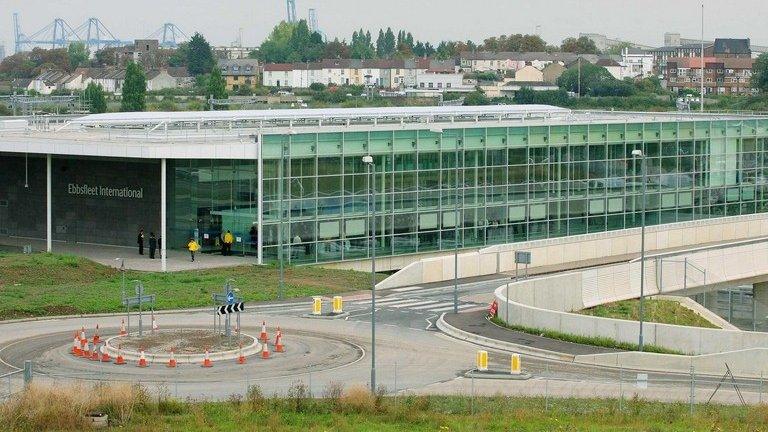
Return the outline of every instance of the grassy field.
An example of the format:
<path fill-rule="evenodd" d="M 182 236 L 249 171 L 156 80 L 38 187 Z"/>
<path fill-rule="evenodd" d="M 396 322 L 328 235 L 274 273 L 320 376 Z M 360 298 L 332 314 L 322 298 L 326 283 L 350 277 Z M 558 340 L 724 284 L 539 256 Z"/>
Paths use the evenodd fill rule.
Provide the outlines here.
<path fill-rule="evenodd" d="M 112 424 L 111 430 L 132 431 L 240 431 L 244 430 L 289 431 L 590 431 L 598 432 L 607 431 L 765 431 L 768 427 L 768 411 L 763 407 L 724 406 L 713 404 L 696 406 L 694 415 L 689 414 L 689 405 L 651 402 L 636 399 L 624 401 L 621 411 L 617 400 L 603 399 L 554 399 L 505 397 L 427 396 L 401 396 L 397 398 L 371 395 L 365 388 L 355 387 L 345 390 L 338 386 L 330 388 L 318 399 L 309 398 L 304 387 L 294 386 L 284 398 L 265 398 L 257 387 L 251 389 L 246 397 L 233 396 L 226 402 L 178 401 L 165 396 L 151 397 L 139 387 L 123 385 L 102 386 L 95 392 L 79 387 L 53 389 L 33 385 L 30 389 L 0 406 L 0 418 L 5 430 L 16 431 L 56 430 L 61 431 L 87 430 L 82 417 L 85 413 L 98 412 L 108 414 Z"/>
<path fill-rule="evenodd" d="M 0 319 L 69 314 L 82 314 L 120 311 L 122 276 L 118 270 L 73 255 L 0 253 Z M 125 277 L 128 294 L 134 293 L 133 280 L 141 280 L 147 294 L 157 294 L 156 310 L 199 307 L 211 305 L 211 292 L 221 292 L 226 279 L 234 279 L 234 285 L 247 303 L 277 299 L 279 271 L 275 266 L 242 266 L 238 267 L 167 273 L 155 273 L 127 271 Z M 370 289 L 370 273 L 324 269 L 316 267 L 287 267 L 286 272 L 285 298 L 294 298 Z"/>
<path fill-rule="evenodd" d="M 644 299 L 644 319 L 649 322 L 687 326 L 710 328 L 719 328 L 691 310 L 681 305 L 677 302 L 670 300 Z M 622 301 L 598 306 L 580 311 L 577 313 L 600 317 L 621 319 L 639 321 L 639 300 L 634 299 L 632 300 Z"/>

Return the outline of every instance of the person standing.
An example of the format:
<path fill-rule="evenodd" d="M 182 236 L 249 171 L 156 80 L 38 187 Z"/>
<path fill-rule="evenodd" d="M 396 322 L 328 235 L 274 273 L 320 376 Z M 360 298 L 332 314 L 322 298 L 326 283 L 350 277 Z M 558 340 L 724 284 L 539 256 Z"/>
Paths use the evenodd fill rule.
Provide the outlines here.
<path fill-rule="evenodd" d="M 150 259 L 155 259 L 155 254 L 157 247 L 158 243 L 156 238 L 154 232 L 150 232 L 149 243 L 149 251 Z"/>
<path fill-rule="evenodd" d="M 143 228 L 140 228 L 140 229 L 137 236 L 137 242 L 139 250 L 139 255 L 144 255 L 144 232 Z"/>
<path fill-rule="evenodd" d="M 200 246 L 199 245 L 195 240 L 194 238 L 190 238 L 188 242 L 187 247 L 190 253 L 192 263 L 193 262 L 195 261 L 195 253 L 199 250 Z"/>
<path fill-rule="evenodd" d="M 231 255 L 232 245 L 234 241 L 234 237 L 231 232 L 227 230 L 223 237 L 223 255 L 227 256 Z"/>

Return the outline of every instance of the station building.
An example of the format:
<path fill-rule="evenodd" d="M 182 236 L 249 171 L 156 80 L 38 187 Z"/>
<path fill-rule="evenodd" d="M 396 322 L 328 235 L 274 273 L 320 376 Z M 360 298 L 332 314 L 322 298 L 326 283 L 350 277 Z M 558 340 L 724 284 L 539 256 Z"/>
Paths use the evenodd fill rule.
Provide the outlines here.
<path fill-rule="evenodd" d="M 0 122 L 0 235 L 48 239 L 49 249 L 57 241 L 133 246 L 140 226 L 163 237 L 163 247 L 182 250 L 190 237 L 199 240 L 205 252 L 219 251 L 222 233 L 230 230 L 236 238 L 233 252 L 253 256 L 255 263 L 275 262 L 281 256 L 295 264 L 340 262 L 369 259 L 375 213 L 375 245 L 377 257 L 435 254 L 443 251 L 640 227 L 643 183 L 642 160 L 646 162 L 646 220 L 649 225 L 766 212 L 768 199 L 768 117 L 687 113 L 584 112 L 537 105 L 519 106 L 388 108 L 105 114 L 63 119 L 13 119 Z M 642 150 L 644 158 L 631 155 L 634 150 Z M 372 166 L 362 160 L 370 154 Z"/>

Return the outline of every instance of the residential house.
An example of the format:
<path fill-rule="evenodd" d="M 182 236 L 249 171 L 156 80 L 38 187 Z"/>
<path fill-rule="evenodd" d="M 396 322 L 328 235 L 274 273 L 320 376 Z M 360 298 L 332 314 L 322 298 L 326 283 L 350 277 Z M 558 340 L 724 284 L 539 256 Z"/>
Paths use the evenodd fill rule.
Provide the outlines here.
<path fill-rule="evenodd" d="M 157 64 L 159 47 L 159 41 L 155 39 L 136 39 L 134 44 L 121 47 L 118 52 L 118 64 L 124 66 L 127 62 L 132 61 L 137 63 L 141 63 L 147 66 L 153 66 Z"/>
<path fill-rule="evenodd" d="M 621 56 L 622 74 L 622 78 L 644 78 L 653 75 L 654 63 L 654 56 L 648 51 L 636 48 L 626 47 L 622 52 Z"/>
<path fill-rule="evenodd" d="M 60 88 L 64 89 L 64 85 L 67 81 L 70 75 L 66 72 L 58 70 L 49 69 L 40 73 L 40 74 L 31 80 L 26 89 L 44 95 L 48 95 Z"/>
<path fill-rule="evenodd" d="M 231 60 L 219 60 L 218 65 L 221 71 L 222 76 L 225 78 L 227 91 L 235 91 L 243 87 L 252 88 L 256 87 L 259 83 L 259 62 L 255 59 L 233 59 Z"/>
<path fill-rule="evenodd" d="M 213 48 L 215 57 L 222 60 L 228 60 L 245 59 L 249 58 L 250 53 L 258 49 L 255 47 L 229 46 L 221 46 Z"/>
<path fill-rule="evenodd" d="M 527 65 L 520 69 L 515 72 L 514 81 L 529 82 L 544 82 L 544 76 L 542 70 L 531 65 Z"/>
<path fill-rule="evenodd" d="M 169 74 L 167 70 L 163 69 L 164 70 L 151 70 L 146 73 L 146 87 L 147 91 L 156 91 L 178 87 L 178 83 L 177 79 Z"/>
<path fill-rule="evenodd" d="M 263 70 L 263 85 L 270 87 L 293 87 L 293 71 L 294 65 L 289 63 L 269 63 L 264 65 Z"/>
<path fill-rule="evenodd" d="M 94 83 L 102 86 L 103 90 L 108 93 L 121 93 L 123 84 L 125 80 L 125 69 L 112 67 L 105 68 L 92 68 L 89 73 Z"/>
<path fill-rule="evenodd" d="M 623 68 L 621 64 L 615 60 L 608 58 L 600 58 L 594 65 L 600 66 L 608 70 L 608 71 L 615 79 L 619 80 L 623 79 Z"/>
<path fill-rule="evenodd" d="M 716 38 L 712 47 L 711 56 L 719 58 L 752 58 L 752 52 L 750 39 L 742 39 Z M 705 56 L 711 54 L 705 51 Z"/>
<path fill-rule="evenodd" d="M 730 95 L 749 95 L 755 92 L 751 85 L 751 79 L 755 60 L 751 58 L 742 58 L 730 57 L 726 58 L 704 57 L 704 69 L 702 74 L 702 61 L 699 57 L 668 58 L 665 78 L 667 88 L 677 93 L 685 89 L 700 91 L 703 76 L 705 94 Z"/>

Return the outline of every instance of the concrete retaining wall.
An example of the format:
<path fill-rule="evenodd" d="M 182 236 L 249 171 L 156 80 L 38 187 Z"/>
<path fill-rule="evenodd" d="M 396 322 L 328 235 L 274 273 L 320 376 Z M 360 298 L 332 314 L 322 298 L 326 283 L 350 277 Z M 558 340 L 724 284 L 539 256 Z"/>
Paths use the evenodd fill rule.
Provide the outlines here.
<path fill-rule="evenodd" d="M 570 313 L 586 307 L 639 297 L 639 262 L 635 261 L 540 278 L 524 280 L 500 287 L 494 292 L 499 305 L 499 317 L 511 324 L 590 337 L 604 337 L 623 342 L 634 343 L 638 341 L 639 325 L 633 321 L 595 317 Z M 708 247 L 683 254 L 650 257 L 646 263 L 645 295 L 672 294 L 696 289 L 711 284 L 719 284 L 765 277 L 768 272 L 768 241 L 747 241 L 726 246 Z M 711 329 L 652 323 L 644 323 L 644 343 L 692 354 L 709 354 L 756 348 L 768 348 L 768 334 L 735 330 Z M 685 271 L 686 259 L 689 266 L 707 269 L 706 278 L 690 277 L 694 270 Z M 673 261 L 666 266 L 662 260 Z"/>
<path fill-rule="evenodd" d="M 459 278 L 466 278 L 491 275 L 496 273 L 515 271 L 514 252 L 518 250 L 529 250 L 532 255 L 532 269 L 570 264 L 572 268 L 584 263 L 596 261 L 616 262 L 618 257 L 634 256 L 640 253 L 640 228 L 493 246 L 477 251 L 459 254 Z M 740 240 L 768 236 L 768 214 L 756 214 L 686 222 L 648 227 L 646 231 L 646 249 L 647 253 L 676 248 L 685 248 L 720 242 Z M 440 256 L 425 258 L 406 265 L 399 271 L 377 285 L 381 289 L 418 285 L 452 280 L 454 271 L 453 254 L 444 253 Z"/>

